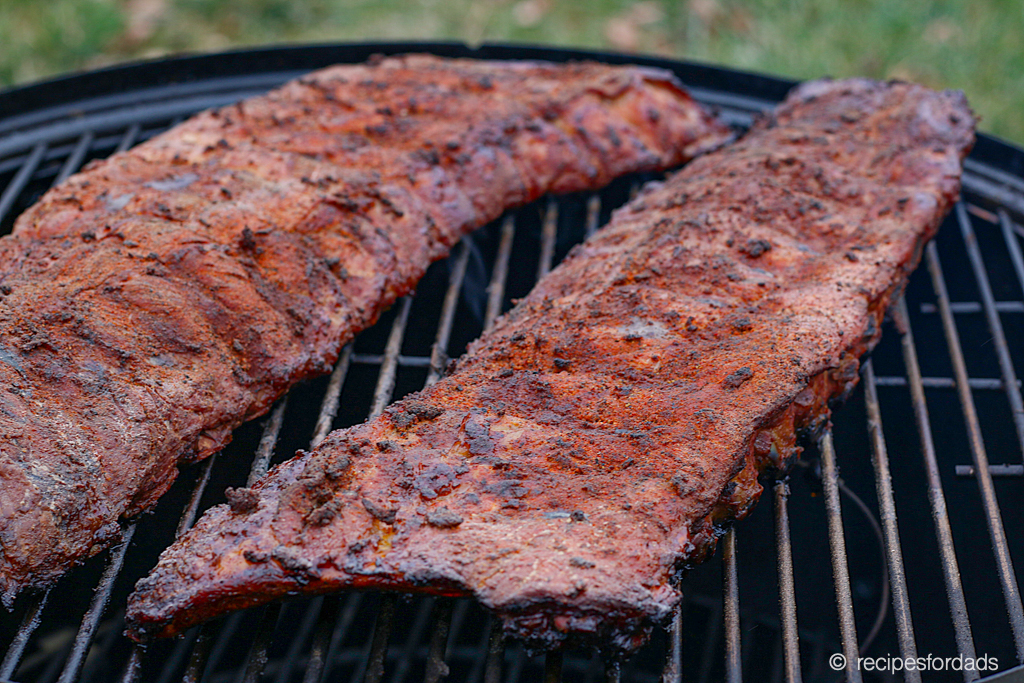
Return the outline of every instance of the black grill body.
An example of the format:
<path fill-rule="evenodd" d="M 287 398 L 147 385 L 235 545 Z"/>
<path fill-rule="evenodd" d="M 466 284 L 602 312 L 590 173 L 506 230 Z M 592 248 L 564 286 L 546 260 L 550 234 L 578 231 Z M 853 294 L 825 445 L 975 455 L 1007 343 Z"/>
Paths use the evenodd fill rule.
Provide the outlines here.
<path fill-rule="evenodd" d="M 546 199 L 515 211 L 466 239 L 448 259 L 433 265 L 417 289 L 347 348 L 332 375 L 295 387 L 265 419 L 242 426 L 224 453 L 187 469 L 153 512 L 125 525 L 126 542 L 74 569 L 46 594 L 21 595 L 12 613 L 0 615 L 0 679 L 22 682 L 79 681 L 474 681 L 837 681 L 843 674 L 829 665 L 830 656 L 993 656 L 1002 672 L 1024 662 L 1024 623 L 1018 586 L 1024 555 L 1024 412 L 1016 369 L 1024 368 L 1024 152 L 982 134 L 966 166 L 963 197 L 928 250 L 862 373 L 862 382 L 819 445 L 811 443 L 785 482 L 765 481 L 765 494 L 752 515 L 725 536 L 715 557 L 684 577 L 682 608 L 640 653 L 621 665 L 585 648 L 544 655 L 501 640 L 485 611 L 470 601 L 353 592 L 243 612 L 142 650 L 122 636 L 125 598 L 167 545 L 205 508 L 223 501 L 226 486 L 239 486 L 333 429 L 359 422 L 432 379 L 430 362 L 459 355 L 496 315 L 528 292 L 541 272 L 601 224 L 652 174 L 623 178 L 599 193 Z M 316 67 L 411 51 L 491 59 L 590 59 L 670 68 L 706 103 L 739 129 L 784 96 L 792 82 L 701 65 L 624 55 L 493 44 L 474 49 L 458 44 L 371 44 L 276 48 L 142 63 L 79 75 L 0 93 L 0 229 L 8 233 L 17 214 L 81 165 L 153 136 L 194 112 L 257 94 Z M 848 670 L 849 680 L 892 680 L 886 675 Z M 973 680 L 989 673 L 945 673 L 941 680 Z"/>

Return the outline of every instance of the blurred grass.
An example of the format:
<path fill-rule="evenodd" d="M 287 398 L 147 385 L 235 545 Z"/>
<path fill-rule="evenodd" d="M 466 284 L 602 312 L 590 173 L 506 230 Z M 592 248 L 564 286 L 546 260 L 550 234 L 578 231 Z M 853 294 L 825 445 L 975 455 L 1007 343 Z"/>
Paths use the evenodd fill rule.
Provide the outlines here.
<path fill-rule="evenodd" d="M 940 88 L 963 88 L 982 117 L 981 129 L 1024 144 L 1024 3 L 1020 0 L 919 0 L 913 3 L 890 0 L 549 0 L 0 0 L 0 85 L 10 85 L 73 70 L 91 68 L 125 60 L 241 46 L 316 41 L 422 39 L 457 39 L 473 44 L 485 41 L 516 41 L 633 51 L 700 60 L 751 70 L 798 77 L 866 75 L 877 78 L 899 77 Z"/>

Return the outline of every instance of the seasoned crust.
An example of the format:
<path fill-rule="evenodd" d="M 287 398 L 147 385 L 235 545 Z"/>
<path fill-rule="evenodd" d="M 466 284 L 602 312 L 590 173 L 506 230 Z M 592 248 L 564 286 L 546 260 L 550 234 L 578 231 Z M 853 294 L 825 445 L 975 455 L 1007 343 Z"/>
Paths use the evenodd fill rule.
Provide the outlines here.
<path fill-rule="evenodd" d="M 0 240 L 0 386 L 0 541 L 0 594 L 8 604 L 23 587 L 48 585 L 68 567 L 107 546 L 118 533 L 118 520 L 150 508 L 174 480 L 178 466 L 222 449 L 239 423 L 261 414 L 296 381 L 328 371 L 342 345 L 371 323 L 466 232 L 543 193 L 594 189 L 625 172 L 673 167 L 729 138 L 729 131 L 693 102 L 668 72 L 586 63 L 567 65 L 459 60 L 412 55 L 318 71 L 262 96 L 201 114 L 125 153 L 89 165 L 19 216 L 13 235 Z"/>
<path fill-rule="evenodd" d="M 724 524 L 744 516 L 762 492 L 757 475 L 769 468 L 784 469 L 797 450 L 796 434 L 828 420 L 828 401 L 849 391 L 857 380 L 858 358 L 878 341 L 881 319 L 959 192 L 960 162 L 973 144 L 973 118 L 962 96 L 905 84 L 855 80 L 805 84 L 738 143 L 698 159 L 662 184 L 651 185 L 537 285 L 533 292 L 474 344 L 446 379 L 390 407 L 379 419 L 335 432 L 318 448 L 281 465 L 256 486 L 258 506 L 241 515 L 222 505 L 207 511 L 193 530 L 164 552 L 154 572 L 138 583 L 126 614 L 131 637 L 168 636 L 215 615 L 293 594 L 371 588 L 472 595 L 501 618 L 507 632 L 543 648 L 570 637 L 594 638 L 622 651 L 636 648 L 679 600 L 673 577 L 711 552 Z M 305 562 L 301 569 L 275 561 L 252 562 L 246 553 L 269 557 L 278 549 Z M 442 510 L 459 516 L 458 525 L 438 526 L 429 520 Z M 331 517 L 323 524 L 317 511 L 328 505 Z"/>

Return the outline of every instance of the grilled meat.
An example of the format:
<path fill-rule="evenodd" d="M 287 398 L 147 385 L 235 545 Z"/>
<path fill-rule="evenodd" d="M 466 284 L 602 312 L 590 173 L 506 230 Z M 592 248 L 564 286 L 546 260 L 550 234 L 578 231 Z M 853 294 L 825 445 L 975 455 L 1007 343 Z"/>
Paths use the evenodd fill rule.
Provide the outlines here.
<path fill-rule="evenodd" d="M 333 67 L 296 80 L 269 94 L 199 115 L 135 149 L 94 165 L 52 190 L 18 219 L 13 236 L 0 241 L 0 577 L 5 602 L 26 586 L 42 586 L 119 536 L 118 520 L 149 508 L 174 480 L 178 465 L 202 458 L 226 445 L 235 426 L 262 413 L 295 382 L 330 369 L 342 345 L 371 323 L 466 232 L 499 216 L 505 209 L 547 193 L 596 188 L 622 172 L 671 167 L 729 138 L 729 131 L 697 106 L 666 71 L 592 64 L 501 63 L 408 56 L 362 65 Z"/>
<path fill-rule="evenodd" d="M 797 452 L 796 433 L 827 421 L 829 402 L 857 382 L 858 357 L 875 344 L 887 304 L 902 286 L 959 191 L 960 164 L 973 142 L 973 117 L 961 93 L 938 93 L 915 85 L 854 80 L 805 83 L 738 143 L 696 160 L 662 185 L 650 187 L 545 278 L 459 361 L 454 372 L 430 388 L 399 401 L 376 420 L 332 433 L 322 445 L 277 467 L 252 490 L 250 507 L 216 506 L 162 555 L 153 573 L 138 583 L 127 613 L 132 637 L 169 636 L 213 616 L 288 595 L 352 588 L 385 588 L 473 596 L 500 616 L 508 633 L 550 647 L 569 635 L 594 636 L 625 650 L 635 648 L 680 599 L 673 576 L 711 553 L 723 523 L 745 516 L 762 491 L 757 476 L 767 468 L 784 469 Z"/>

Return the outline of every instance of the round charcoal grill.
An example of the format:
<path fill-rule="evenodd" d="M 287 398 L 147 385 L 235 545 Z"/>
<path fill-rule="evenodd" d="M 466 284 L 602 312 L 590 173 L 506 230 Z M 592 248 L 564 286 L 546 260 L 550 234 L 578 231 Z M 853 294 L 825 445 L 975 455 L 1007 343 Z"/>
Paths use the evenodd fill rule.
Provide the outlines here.
<path fill-rule="evenodd" d="M 436 379 L 435 369 L 457 355 L 575 244 L 592 232 L 652 174 L 623 178 L 599 193 L 545 199 L 515 211 L 463 241 L 448 259 L 432 266 L 418 288 L 345 350 L 331 376 L 297 386 L 262 420 L 244 425 L 224 452 L 187 469 L 153 512 L 125 524 L 124 542 L 73 570 L 48 592 L 20 596 L 12 612 L 0 614 L 0 681 L 206 681 L 210 682 L 429 681 L 503 682 L 530 681 L 838 681 L 845 675 L 830 664 L 832 655 L 990 657 L 1006 681 L 1023 679 L 1024 646 L 1024 619 L 1017 577 L 1024 560 L 1024 409 L 1015 368 L 1024 368 L 1024 151 L 982 135 L 964 170 L 964 194 L 923 259 L 862 373 L 862 382 L 819 445 L 810 444 L 786 482 L 765 482 L 765 496 L 750 517 L 724 536 L 717 556 L 682 579 L 684 600 L 674 619 L 638 654 L 620 665 L 586 649 L 535 655 L 502 638 L 485 611 L 471 601 L 361 592 L 298 600 L 232 615 L 141 650 L 122 635 L 125 598 L 167 545 L 207 507 L 224 501 L 224 488 L 243 485 L 328 432 L 377 414 L 391 401 Z M 792 82 L 685 63 L 631 56 L 538 48 L 444 44 L 379 44 L 280 48 L 150 62 L 65 78 L 0 94 L 0 229 L 8 233 L 17 214 L 83 164 L 145 140 L 200 110 L 255 95 L 316 67 L 409 51 L 492 59 L 590 59 L 668 67 L 731 124 L 739 128 L 784 96 Z M 973 680 L 993 675 L 992 671 L 924 675 L 924 679 Z M 848 671 L 849 681 L 893 681 L 892 674 Z M 922 681 L 914 671 L 894 677 Z"/>

